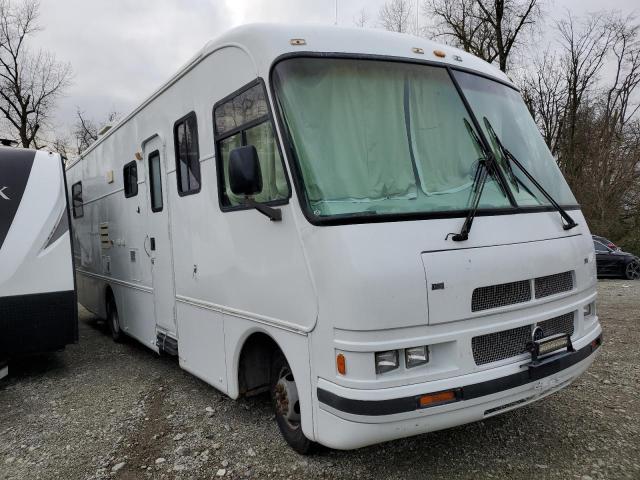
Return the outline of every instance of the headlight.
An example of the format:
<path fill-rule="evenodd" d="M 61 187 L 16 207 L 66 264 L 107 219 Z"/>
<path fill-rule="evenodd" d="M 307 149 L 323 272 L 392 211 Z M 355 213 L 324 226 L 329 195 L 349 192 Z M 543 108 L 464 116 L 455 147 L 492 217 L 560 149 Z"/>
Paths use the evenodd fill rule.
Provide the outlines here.
<path fill-rule="evenodd" d="M 387 372 L 397 369 L 399 366 L 399 357 L 398 350 L 391 350 L 393 351 L 375 352 L 375 369 L 377 374 L 381 374 Z"/>
<path fill-rule="evenodd" d="M 420 346 L 418 347 L 407 348 L 405 351 L 405 364 L 407 368 L 411 368 L 422 365 L 428 363 L 429 359 L 429 354 L 427 346 Z"/>

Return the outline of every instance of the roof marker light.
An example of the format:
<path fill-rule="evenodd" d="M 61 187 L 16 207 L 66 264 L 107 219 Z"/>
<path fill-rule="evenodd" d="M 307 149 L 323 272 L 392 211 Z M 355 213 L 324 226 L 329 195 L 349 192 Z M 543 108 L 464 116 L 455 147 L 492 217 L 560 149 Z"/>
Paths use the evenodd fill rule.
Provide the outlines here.
<path fill-rule="evenodd" d="M 446 56 L 445 52 L 444 52 L 440 50 L 434 50 L 433 52 L 435 56 L 441 58 L 445 58 Z"/>
<path fill-rule="evenodd" d="M 413 53 L 418 54 L 424 54 L 424 50 L 422 48 L 418 47 L 413 47 L 412 50 Z"/>
<path fill-rule="evenodd" d="M 294 38 L 290 40 L 290 45 L 295 46 L 301 46 L 306 45 L 306 40 L 301 38 Z"/>

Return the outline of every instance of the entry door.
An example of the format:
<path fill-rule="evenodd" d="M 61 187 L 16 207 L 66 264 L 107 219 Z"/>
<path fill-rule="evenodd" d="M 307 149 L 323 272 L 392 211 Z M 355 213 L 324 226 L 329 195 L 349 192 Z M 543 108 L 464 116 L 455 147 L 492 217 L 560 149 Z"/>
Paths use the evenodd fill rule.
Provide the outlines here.
<path fill-rule="evenodd" d="M 148 231 L 145 247 L 148 251 L 151 264 L 152 280 L 156 324 L 158 328 L 176 338 L 175 310 L 175 296 L 173 267 L 169 221 L 169 211 L 166 178 L 166 165 L 163 145 L 161 139 L 156 136 L 145 143 L 144 148 L 145 163 L 149 204 Z"/>

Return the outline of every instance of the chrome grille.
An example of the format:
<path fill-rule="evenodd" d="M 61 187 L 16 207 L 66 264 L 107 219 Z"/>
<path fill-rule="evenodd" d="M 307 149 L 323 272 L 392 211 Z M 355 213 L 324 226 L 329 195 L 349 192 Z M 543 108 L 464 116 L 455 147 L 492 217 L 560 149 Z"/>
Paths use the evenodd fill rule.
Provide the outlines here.
<path fill-rule="evenodd" d="M 526 352 L 526 344 L 532 340 L 533 325 L 528 325 L 520 327 L 492 333 L 475 337 L 472 338 L 472 349 L 474 360 L 477 365 L 482 365 L 503 360 L 514 357 Z M 543 329 L 544 337 L 560 333 L 567 333 L 571 335 L 574 333 L 574 312 L 543 321 L 537 324 Z"/>
<path fill-rule="evenodd" d="M 544 337 L 546 337 L 560 333 L 565 333 L 571 336 L 574 332 L 574 312 L 572 312 L 567 314 L 560 316 L 538 323 L 537 326 L 541 327 L 543 331 Z"/>
<path fill-rule="evenodd" d="M 552 275 L 535 278 L 535 298 L 541 298 L 563 292 L 570 291 L 574 288 L 573 279 L 573 273 L 570 271 Z"/>
<path fill-rule="evenodd" d="M 472 312 L 496 308 L 509 305 L 526 302 L 531 300 L 531 288 L 529 280 L 520 281 L 507 283 L 476 288 L 473 292 L 472 297 Z"/>

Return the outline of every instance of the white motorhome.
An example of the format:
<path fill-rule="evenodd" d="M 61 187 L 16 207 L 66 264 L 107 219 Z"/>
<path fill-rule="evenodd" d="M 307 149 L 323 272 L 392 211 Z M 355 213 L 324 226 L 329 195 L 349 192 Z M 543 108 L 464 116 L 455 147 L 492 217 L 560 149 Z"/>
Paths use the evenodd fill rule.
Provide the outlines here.
<path fill-rule="evenodd" d="M 6 360 L 20 356 L 59 350 L 78 340 L 77 309 L 68 207 L 63 164 L 60 155 L 45 151 L 0 147 L 0 374 L 6 370 Z"/>
<path fill-rule="evenodd" d="M 502 72 L 465 52 L 408 35 L 337 27 L 252 25 L 237 28 L 206 45 L 187 65 L 84 153 L 67 171 L 73 200 L 76 267 L 80 303 L 106 320 L 115 339 L 128 334 L 156 351 L 178 354 L 180 366 L 233 398 L 270 390 L 281 432 L 292 447 L 304 454 L 315 442 L 339 449 L 349 449 L 480 420 L 532 402 L 568 385 L 591 365 L 602 338 L 596 311 L 596 279 L 593 247 L 586 221 L 516 89 Z"/>

